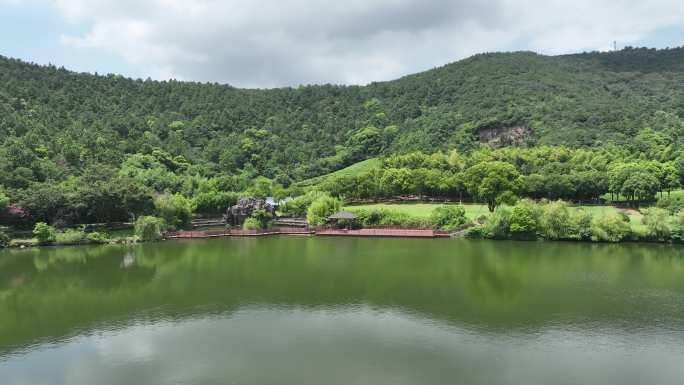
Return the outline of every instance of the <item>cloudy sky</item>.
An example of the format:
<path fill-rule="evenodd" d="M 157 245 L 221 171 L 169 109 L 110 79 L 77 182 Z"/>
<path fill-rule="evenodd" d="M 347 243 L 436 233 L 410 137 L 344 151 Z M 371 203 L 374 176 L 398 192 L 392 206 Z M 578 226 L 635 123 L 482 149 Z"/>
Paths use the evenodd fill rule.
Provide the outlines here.
<path fill-rule="evenodd" d="M 51 63 L 80 71 L 123 74 L 132 77 L 220 82 L 243 87 L 293 86 L 315 83 L 363 84 L 377 80 L 386 80 L 438 66 L 481 52 L 527 50 L 548 54 L 610 49 L 614 40 L 620 45 L 671 47 L 684 45 L 684 7 L 679 0 L 348 0 L 341 1 L 305 0 L 0 0 L 0 54 L 41 63 Z"/>

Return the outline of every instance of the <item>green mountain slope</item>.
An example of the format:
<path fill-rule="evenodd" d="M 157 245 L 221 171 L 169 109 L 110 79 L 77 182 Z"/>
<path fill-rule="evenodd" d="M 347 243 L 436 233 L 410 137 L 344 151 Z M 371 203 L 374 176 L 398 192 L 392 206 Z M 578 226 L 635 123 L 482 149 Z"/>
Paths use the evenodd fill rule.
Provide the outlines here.
<path fill-rule="evenodd" d="M 76 73 L 52 66 L 39 66 L 0 56 L 0 184 L 10 188 L 26 188 L 33 181 L 63 180 L 71 175 L 79 175 L 91 165 L 108 165 L 117 170 L 129 154 L 149 154 L 160 148 L 175 166 L 181 164 L 188 173 L 208 176 L 236 174 L 243 170 L 268 177 L 301 180 L 332 172 L 354 163 L 388 153 L 421 150 L 428 152 L 451 148 L 466 150 L 486 141 L 498 145 L 563 144 L 573 146 L 595 146 L 611 142 L 637 152 L 632 139 L 639 134 L 651 135 L 675 149 L 682 145 L 680 118 L 684 115 L 684 48 L 665 50 L 631 49 L 610 53 L 591 53 L 550 57 L 524 52 L 480 55 L 425 72 L 392 81 L 360 86 L 337 86 L 327 85 L 265 90 L 245 90 L 223 85 L 170 81 L 160 82 Z"/>
<path fill-rule="evenodd" d="M 357 176 L 370 170 L 381 166 L 381 160 L 378 158 L 371 158 L 353 164 L 337 171 L 327 174 L 304 180 L 298 183 L 299 186 L 311 186 L 322 182 L 327 179 Z"/>

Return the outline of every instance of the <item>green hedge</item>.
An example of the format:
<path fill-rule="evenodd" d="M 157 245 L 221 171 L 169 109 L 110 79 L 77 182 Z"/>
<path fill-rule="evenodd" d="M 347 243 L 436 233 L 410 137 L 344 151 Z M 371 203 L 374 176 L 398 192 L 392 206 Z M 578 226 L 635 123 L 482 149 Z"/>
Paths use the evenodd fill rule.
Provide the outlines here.
<path fill-rule="evenodd" d="M 538 239 L 607 242 L 639 241 L 658 242 L 684 242 L 684 209 L 673 216 L 666 209 L 652 208 L 642 210 L 644 227 L 632 227 L 629 216 L 622 212 L 609 213 L 598 217 L 580 208 L 570 208 L 567 203 L 561 201 L 536 203 L 528 200 L 523 200 L 513 207 L 499 206 L 487 219 L 483 225 L 469 229 L 464 236 L 471 238 L 504 239 L 520 239 L 533 240 Z"/>
<path fill-rule="evenodd" d="M 366 227 L 381 226 L 407 228 L 425 228 L 432 227 L 432 221 L 425 218 L 414 217 L 406 213 L 399 212 L 383 208 L 378 208 L 376 209 L 351 209 L 350 211 L 358 215 L 358 223 L 362 226 Z"/>

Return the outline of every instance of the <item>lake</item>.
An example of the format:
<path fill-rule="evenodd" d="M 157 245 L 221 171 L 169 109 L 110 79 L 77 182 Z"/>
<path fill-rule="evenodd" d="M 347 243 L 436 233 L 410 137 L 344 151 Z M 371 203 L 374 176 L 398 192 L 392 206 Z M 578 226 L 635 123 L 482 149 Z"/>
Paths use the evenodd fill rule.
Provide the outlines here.
<path fill-rule="evenodd" d="M 684 378 L 684 247 L 661 245 L 607 245 L 564 243 L 413 239 L 283 237 L 172 241 L 131 246 L 93 246 L 0 251 L 0 382 L 4 385 L 27 384 L 237 384 L 392 384 L 528 384 L 681 384 Z"/>

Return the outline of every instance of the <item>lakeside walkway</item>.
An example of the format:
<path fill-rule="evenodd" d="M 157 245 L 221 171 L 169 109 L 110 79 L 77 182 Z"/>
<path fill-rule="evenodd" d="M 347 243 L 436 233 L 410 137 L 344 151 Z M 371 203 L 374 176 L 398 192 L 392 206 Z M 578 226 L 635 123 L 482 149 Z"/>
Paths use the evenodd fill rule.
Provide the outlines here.
<path fill-rule="evenodd" d="M 199 238 L 209 238 L 234 236 L 243 237 L 258 236 L 281 235 L 314 235 L 316 231 L 305 228 L 295 228 L 276 228 L 261 230 L 226 229 L 224 230 L 184 230 L 166 233 L 166 239 Z"/>
<path fill-rule="evenodd" d="M 369 237 L 393 237 L 416 238 L 429 238 L 450 237 L 449 233 L 430 229 L 410 229 L 388 228 L 370 228 L 354 230 L 336 229 L 314 229 L 290 227 L 286 228 L 277 228 L 261 230 L 247 230 L 237 229 L 215 230 L 198 230 L 170 232 L 166 236 L 167 239 L 189 239 L 196 238 L 235 237 L 269 236 L 273 235 L 305 235 L 328 236 Z"/>
<path fill-rule="evenodd" d="M 422 238 L 449 237 L 449 232 L 437 231 L 430 229 L 410 229 L 388 228 L 377 229 L 371 228 L 365 228 L 363 229 L 354 230 L 334 229 L 322 229 L 316 231 L 315 235 L 324 236 L 341 236 L 364 237 L 397 237 Z"/>

